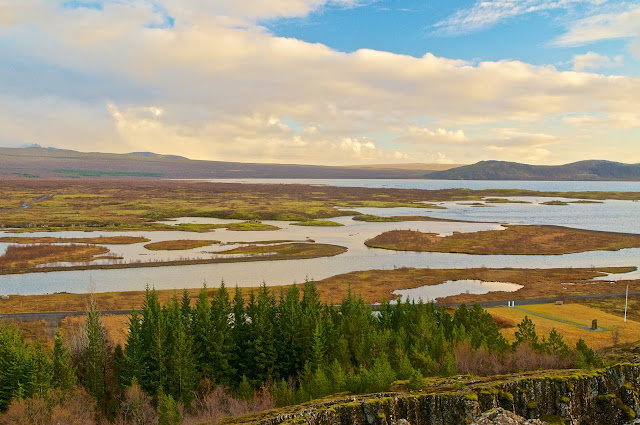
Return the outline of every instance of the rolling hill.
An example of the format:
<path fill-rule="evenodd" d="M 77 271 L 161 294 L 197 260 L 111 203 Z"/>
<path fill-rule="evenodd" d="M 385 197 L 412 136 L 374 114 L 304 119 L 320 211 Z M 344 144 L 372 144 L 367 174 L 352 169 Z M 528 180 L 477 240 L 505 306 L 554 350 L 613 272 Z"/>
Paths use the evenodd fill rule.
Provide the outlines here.
<path fill-rule="evenodd" d="M 617 162 L 598 160 L 586 160 L 563 165 L 549 166 L 531 165 L 513 162 L 497 161 L 483 161 L 470 165 L 462 166 L 447 170 L 430 172 L 422 176 L 428 179 L 451 180 L 518 180 L 597 181 L 640 181 L 640 164 L 625 164 Z"/>
<path fill-rule="evenodd" d="M 21 148 L 0 148 L 0 177 L 30 177 L 34 178 L 69 177 L 73 178 L 86 177 L 130 177 L 184 179 L 264 178 L 302 178 L 325 179 L 335 178 L 346 179 L 398 179 L 423 178 L 426 171 L 443 170 L 442 164 L 423 164 L 419 167 L 407 167 L 391 164 L 374 167 L 368 166 L 323 166 L 288 164 L 250 163 L 194 160 L 174 155 L 162 155 L 150 152 L 135 152 L 127 154 L 95 153 L 87 153 L 70 150 L 36 147 Z M 443 168 L 450 168 L 456 165 L 450 165 Z"/>

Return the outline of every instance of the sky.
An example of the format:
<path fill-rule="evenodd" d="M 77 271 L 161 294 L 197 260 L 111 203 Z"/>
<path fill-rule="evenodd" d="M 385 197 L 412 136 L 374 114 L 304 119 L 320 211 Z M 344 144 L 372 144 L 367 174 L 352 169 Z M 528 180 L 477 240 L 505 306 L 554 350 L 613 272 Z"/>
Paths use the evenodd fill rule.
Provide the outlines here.
<path fill-rule="evenodd" d="M 640 164 L 640 1 L 608 0 L 55 0 L 0 0 L 0 147 L 18 147 L 33 144 L 73 150 L 123 153 L 146 151 L 210 160 L 340 165 L 394 163 L 470 163 L 491 159 L 541 164 L 559 164 L 592 158 Z"/>

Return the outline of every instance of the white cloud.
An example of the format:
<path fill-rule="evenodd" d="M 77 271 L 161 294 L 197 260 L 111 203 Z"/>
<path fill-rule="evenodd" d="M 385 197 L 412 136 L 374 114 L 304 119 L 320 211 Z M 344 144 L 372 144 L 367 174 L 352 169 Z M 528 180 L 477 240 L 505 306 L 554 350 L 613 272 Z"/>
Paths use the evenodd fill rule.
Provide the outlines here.
<path fill-rule="evenodd" d="M 501 22 L 520 15 L 556 9 L 567 9 L 579 4 L 598 5 L 607 2 L 607 0 L 477 0 L 473 7 L 460 10 L 446 19 L 435 24 L 435 27 L 440 34 L 451 35 L 468 33 L 488 28 L 493 26 Z"/>
<path fill-rule="evenodd" d="M 621 38 L 637 38 L 640 34 L 640 6 L 636 6 L 623 11 L 614 13 L 603 13 L 576 21 L 570 26 L 568 31 L 554 41 L 554 44 L 560 46 L 575 46 L 603 40 Z"/>
<path fill-rule="evenodd" d="M 630 39 L 629 50 L 636 58 L 640 59 L 640 5 L 634 5 L 621 11 L 609 13 L 603 13 L 576 21 L 571 25 L 566 33 L 554 40 L 553 44 L 557 46 L 577 46 L 592 43 L 599 41 L 613 39 Z"/>
<path fill-rule="evenodd" d="M 109 3 L 101 10 L 84 8 L 72 9 L 51 6 L 52 1 L 34 2 L 38 6 L 13 17 L 0 33 L 0 43 L 8 47 L 0 59 L 0 78 L 21 83 L 0 85 L 0 141 L 20 140 L 83 150 L 172 152 L 205 159 L 319 163 L 324 162 L 423 161 L 454 160 L 487 154 L 488 139 L 493 141 L 492 154 L 508 157 L 527 141 L 545 142 L 545 138 L 528 129 L 531 123 L 543 124 L 568 115 L 602 117 L 604 129 L 611 121 L 626 129 L 640 127 L 640 78 L 559 71 L 551 66 L 537 66 L 517 61 L 470 63 L 427 54 L 420 58 L 370 50 L 342 53 L 321 45 L 275 36 L 256 26 L 238 27 L 236 23 L 254 18 L 236 10 L 231 2 L 221 4 L 234 12 L 222 18 L 216 2 L 164 2 L 160 13 L 145 2 Z M 176 18 L 173 28 L 150 28 L 148 23 L 161 21 L 166 13 Z M 30 78 L 20 69 L 3 64 L 28 63 L 36 70 Z M 490 126 L 516 129 L 510 134 L 487 131 Z M 44 84 L 51 70 L 62 70 L 52 84 Z M 316 2 L 303 2 L 305 10 L 323 6 Z M 473 126 L 485 126 L 485 130 L 468 131 Z M 551 149 L 552 143 L 534 149 Z"/>
<path fill-rule="evenodd" d="M 573 69 L 577 71 L 583 71 L 591 69 L 593 70 L 603 68 L 616 68 L 624 65 L 624 59 L 622 55 L 619 55 L 612 58 L 592 52 L 588 52 L 585 54 L 575 55 L 573 59 Z"/>
<path fill-rule="evenodd" d="M 401 143 L 404 143 L 420 145 L 428 145 L 436 143 L 458 143 L 467 141 L 468 139 L 462 129 L 454 130 L 448 130 L 443 128 L 439 128 L 432 130 L 428 128 L 413 125 L 406 128 L 399 129 L 396 131 L 402 135 L 396 140 Z"/>

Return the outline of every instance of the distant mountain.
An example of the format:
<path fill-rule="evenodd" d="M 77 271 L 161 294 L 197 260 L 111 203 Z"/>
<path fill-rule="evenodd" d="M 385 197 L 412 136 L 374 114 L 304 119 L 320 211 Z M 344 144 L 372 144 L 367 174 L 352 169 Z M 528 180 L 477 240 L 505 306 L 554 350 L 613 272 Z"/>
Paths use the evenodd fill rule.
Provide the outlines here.
<path fill-rule="evenodd" d="M 408 167 L 390 164 L 375 167 L 359 166 L 341 167 L 286 164 L 251 163 L 193 160 L 175 155 L 163 155 L 150 152 L 135 152 L 127 154 L 88 153 L 36 146 L 30 146 L 23 148 L 0 148 L 0 178 L 14 176 L 37 178 L 65 177 L 74 178 L 95 178 L 108 177 L 133 178 L 215 179 L 276 178 L 315 179 L 350 179 L 354 178 L 367 179 L 400 179 L 421 178 L 429 170 L 442 170 L 443 166 L 439 164 Z"/>
<path fill-rule="evenodd" d="M 543 180 L 574 181 L 640 181 L 640 164 L 627 164 L 616 162 L 600 160 L 586 160 L 558 166 L 544 166 L 523 164 L 514 162 L 496 161 L 483 161 L 473 164 L 442 171 L 428 172 L 423 178 L 445 180 Z"/>
<path fill-rule="evenodd" d="M 159 158 L 178 159 L 182 159 L 187 160 L 188 158 L 182 156 L 174 155 L 167 155 L 159 154 L 151 152 L 132 152 L 128 154 L 125 155 L 142 156 L 140 157 L 155 158 Z"/>

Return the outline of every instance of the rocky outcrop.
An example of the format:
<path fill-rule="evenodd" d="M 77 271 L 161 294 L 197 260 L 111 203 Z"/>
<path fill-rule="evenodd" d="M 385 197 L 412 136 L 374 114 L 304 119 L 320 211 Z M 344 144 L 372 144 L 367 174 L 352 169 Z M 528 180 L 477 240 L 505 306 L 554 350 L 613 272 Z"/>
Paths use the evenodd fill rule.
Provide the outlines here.
<path fill-rule="evenodd" d="M 604 369 L 588 372 L 581 371 L 553 372 L 549 375 L 527 376 L 509 376 L 490 382 L 477 381 L 457 390 L 450 388 L 436 388 L 433 393 L 391 393 L 320 402 L 310 406 L 294 408 L 287 412 L 276 412 L 257 418 L 252 422 L 264 425 L 306 424 L 313 425 L 442 425 L 475 423 L 488 425 L 491 417 L 499 418 L 500 409 L 516 414 L 511 418 L 502 415 L 501 419 L 508 420 L 520 417 L 527 419 L 539 419 L 543 422 L 575 425 L 608 424 L 630 424 L 640 413 L 640 364 L 622 364 Z M 494 422 L 499 423 L 523 423 L 532 424 L 537 422 Z"/>
<path fill-rule="evenodd" d="M 499 408 L 498 408 L 484 413 L 473 422 L 472 425 L 541 425 L 545 423 L 537 419 L 530 419 L 528 420 L 512 412 Z"/>

